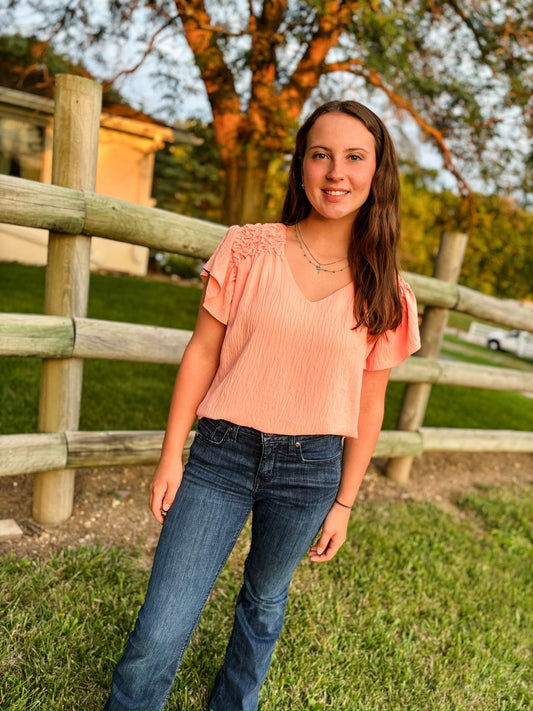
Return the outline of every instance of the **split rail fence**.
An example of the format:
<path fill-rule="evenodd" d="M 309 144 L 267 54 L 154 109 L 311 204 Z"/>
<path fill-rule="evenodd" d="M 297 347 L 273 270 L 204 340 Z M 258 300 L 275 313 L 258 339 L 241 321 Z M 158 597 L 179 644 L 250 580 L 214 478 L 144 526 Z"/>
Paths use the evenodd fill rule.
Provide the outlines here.
<path fill-rule="evenodd" d="M 178 364 L 191 334 L 187 331 L 90 319 L 86 318 L 89 287 L 90 237 L 97 236 L 207 260 L 227 229 L 223 226 L 94 194 L 101 96 L 99 84 L 76 76 L 57 76 L 52 186 L 0 175 L 0 222 L 50 230 L 44 315 L 0 313 L 0 356 L 36 357 L 43 360 L 38 433 L 0 436 L 0 475 L 34 474 L 33 518 L 44 524 L 55 524 L 67 519 L 72 511 L 75 468 L 156 463 L 164 434 L 159 431 L 78 431 L 84 358 L 92 358 Z M 533 452 L 533 433 L 507 430 L 476 430 L 422 427 L 423 417 L 432 383 L 533 393 L 533 373 L 436 359 L 450 309 L 505 326 L 533 332 L 533 312 L 516 301 L 492 298 L 456 283 L 467 238 L 450 232 L 443 236 L 434 278 L 404 273 L 424 309 L 421 352 L 392 370 L 391 380 L 407 382 L 397 431 L 382 431 L 373 456 L 390 458 L 388 474 L 398 481 L 406 481 L 413 457 L 429 451 L 500 451 Z"/>

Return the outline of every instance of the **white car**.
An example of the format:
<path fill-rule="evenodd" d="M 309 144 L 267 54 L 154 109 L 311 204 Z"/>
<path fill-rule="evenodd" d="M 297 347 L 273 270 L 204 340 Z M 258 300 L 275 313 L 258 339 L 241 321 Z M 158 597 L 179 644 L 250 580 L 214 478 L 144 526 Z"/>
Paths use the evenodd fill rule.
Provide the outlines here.
<path fill-rule="evenodd" d="M 510 331 L 495 330 L 490 332 L 487 336 L 487 346 L 493 350 L 499 350 L 513 353 L 521 357 L 533 355 L 533 335 L 525 331 L 515 329 Z"/>

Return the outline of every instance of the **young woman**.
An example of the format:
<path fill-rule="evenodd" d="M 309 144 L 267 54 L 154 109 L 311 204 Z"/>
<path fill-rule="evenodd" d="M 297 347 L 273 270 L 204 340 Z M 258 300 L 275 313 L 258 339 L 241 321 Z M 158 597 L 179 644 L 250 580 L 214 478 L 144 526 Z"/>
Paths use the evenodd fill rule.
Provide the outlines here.
<path fill-rule="evenodd" d="M 394 145 L 378 116 L 356 102 L 335 101 L 319 107 L 299 130 L 280 224 L 232 226 L 204 269 L 205 290 L 195 331 L 185 353 L 177 377 L 161 457 L 152 482 L 150 504 L 155 517 L 163 526 L 146 598 L 115 674 L 106 709 L 162 709 L 208 596 L 250 513 L 252 517 L 252 541 L 236 606 L 234 626 L 222 667 L 217 676 L 209 707 L 214 711 L 254 710 L 282 627 L 292 574 L 306 552 L 312 562 L 330 561 L 344 542 L 351 509 L 380 432 L 389 370 L 419 348 L 416 304 L 412 292 L 398 274 L 397 249 L 399 234 L 399 181 Z M 200 419 L 186 468 L 182 468 L 182 450 L 196 415 Z"/>

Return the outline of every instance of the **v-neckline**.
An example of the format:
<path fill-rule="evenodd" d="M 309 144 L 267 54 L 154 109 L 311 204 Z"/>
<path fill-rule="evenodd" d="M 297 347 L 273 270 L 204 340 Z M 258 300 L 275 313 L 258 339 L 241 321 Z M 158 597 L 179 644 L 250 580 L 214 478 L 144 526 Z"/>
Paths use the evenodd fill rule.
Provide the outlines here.
<path fill-rule="evenodd" d="M 336 289 L 322 298 L 313 300 L 306 296 L 297 282 L 288 260 L 286 251 L 287 243 L 288 228 L 285 224 L 285 237 L 283 245 L 283 251 L 282 256 L 285 267 L 295 288 L 306 302 L 310 304 L 317 304 L 328 300 L 348 287 L 353 286 L 353 279 L 346 284 Z"/>

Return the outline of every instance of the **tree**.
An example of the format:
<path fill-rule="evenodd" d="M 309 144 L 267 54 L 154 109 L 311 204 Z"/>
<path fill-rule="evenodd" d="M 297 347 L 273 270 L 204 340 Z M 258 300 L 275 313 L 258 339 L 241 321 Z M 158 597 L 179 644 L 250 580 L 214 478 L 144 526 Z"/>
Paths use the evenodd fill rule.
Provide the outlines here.
<path fill-rule="evenodd" d="M 213 127 L 196 120 L 190 120 L 181 126 L 202 140 L 201 145 L 168 145 L 155 155 L 153 195 L 156 199 L 158 207 L 191 216 L 219 223 L 223 223 L 223 195 L 220 188 L 224 183 L 224 172 L 219 150 L 216 145 Z M 263 200 L 262 219 L 274 221 L 279 217 L 284 196 L 287 176 L 287 166 L 284 156 L 279 156 L 271 161 L 267 178 L 267 188 Z"/>
<path fill-rule="evenodd" d="M 472 179 L 482 179 L 487 187 L 510 192 L 520 186 L 525 196 L 531 187 L 531 163 L 521 159 L 520 150 L 527 152 L 527 139 L 531 132 L 532 80 L 528 70 L 532 56 L 531 0 L 442 0 L 262 0 L 137 0 L 110 0 L 105 11 L 95 12 L 92 0 L 81 0 L 66 7 L 58 0 L 27 0 L 49 37 L 88 48 L 103 47 L 111 40 L 141 47 L 139 54 L 123 71 L 133 71 L 156 52 L 161 61 L 159 72 L 178 85 L 192 75 L 176 64 L 177 46 L 183 63 L 183 45 L 178 42 L 185 38 L 210 105 L 215 135 L 226 179 L 223 222 L 230 223 L 262 219 L 268 170 L 273 159 L 287 152 L 300 115 L 313 99 L 355 95 L 374 100 L 382 94 L 401 119 L 409 117 L 420 130 L 420 138 L 439 148 L 445 168 L 455 177 L 460 193 L 468 196 Z M 80 43 L 79 32 L 84 30 L 87 44 Z M 20 0 L 10 0 L 13 8 L 20 7 Z"/>
<path fill-rule="evenodd" d="M 449 191 L 434 192 L 426 188 L 414 172 L 403 171 L 402 176 L 402 268 L 422 274 L 431 275 L 441 236 L 444 231 L 462 231 L 469 234 L 468 246 L 461 270 L 460 283 L 487 294 L 517 299 L 533 299 L 533 255 L 531 249 L 533 242 L 533 213 L 522 208 L 510 197 L 475 193 L 471 197 L 472 205 L 466 206 L 460 196 Z M 475 219 L 473 223 L 471 206 L 475 211 Z"/>
<path fill-rule="evenodd" d="M 154 177 L 152 191 L 158 207 L 186 215 L 219 223 L 222 221 L 222 199 L 220 187 L 224 180 L 223 169 L 215 142 L 212 125 L 205 125 L 198 121 L 189 121 L 183 127 L 202 140 L 201 145 L 174 145 L 168 144 L 155 154 Z"/>
<path fill-rule="evenodd" d="M 54 97 L 54 78 L 56 74 L 63 73 L 72 74 L 89 78 L 94 78 L 81 62 L 74 62 L 68 54 L 56 52 L 51 44 L 47 42 L 40 42 L 34 36 L 26 37 L 19 34 L 12 35 L 0 35 L 0 85 L 23 90 L 50 98 Z M 107 108 L 113 106 L 123 113 L 127 113 L 129 108 L 122 96 L 111 86 L 106 86 L 102 98 L 103 106 Z M 140 114 L 131 110 L 132 114 Z"/>

